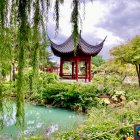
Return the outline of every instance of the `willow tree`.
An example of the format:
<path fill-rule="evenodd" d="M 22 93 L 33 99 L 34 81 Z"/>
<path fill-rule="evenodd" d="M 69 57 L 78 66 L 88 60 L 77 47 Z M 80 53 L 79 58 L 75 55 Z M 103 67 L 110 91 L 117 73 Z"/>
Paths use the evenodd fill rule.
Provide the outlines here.
<path fill-rule="evenodd" d="M 2 93 L 3 85 L 2 81 L 3 79 L 3 70 L 4 70 L 3 66 L 4 62 L 3 64 L 3 59 L 7 57 L 3 55 L 2 56 L 2 51 L 0 51 L 0 57 L 1 55 L 0 60 L 0 73 L 1 71 L 0 76 L 0 129 L 3 128 L 3 121 L 4 117 L 3 110 L 3 91 Z M 8 19 L 4 17 L 6 16 L 4 16 L 6 12 L 5 12 L 7 8 L 7 4 L 4 3 L 7 1 L 0 1 L 0 39 L 2 39 L 2 36 L 3 38 L 5 34 L 4 29 L 4 27 L 5 21 Z M 0 45 L 0 50 L 4 50 L 3 49 L 2 45 Z M 5 42 L 1 40 L 2 42 L 0 43 L 3 44 L 5 43 Z"/>
<path fill-rule="evenodd" d="M 114 48 L 111 50 L 111 54 L 115 57 L 116 61 L 117 63 L 117 61 L 123 63 L 127 63 L 125 64 L 129 63 L 135 66 L 137 74 L 139 86 L 140 88 L 140 36 L 137 36 L 135 37 L 127 43 Z"/>
<path fill-rule="evenodd" d="M 14 79 L 12 78 L 11 77 L 13 77 L 13 75 L 11 76 L 11 72 L 13 60 L 14 49 L 13 44 L 14 36 L 13 31 L 10 30 L 6 28 L 7 29 L 1 28 L 0 29 L 0 128 L 3 128 L 4 124 L 3 121 L 4 117 L 4 113 L 3 110 L 4 112 L 3 106 L 4 108 L 4 104 L 3 102 L 5 98 L 4 98 L 5 96 L 3 92 L 3 87 L 4 83 L 6 80 L 6 76 L 9 75 L 10 75 L 10 76 L 10 80 Z"/>
<path fill-rule="evenodd" d="M 7 28 L 13 29 L 17 30 L 17 44 L 18 48 L 17 51 L 18 57 L 17 61 L 18 67 L 17 91 L 17 114 L 16 112 L 17 120 L 17 124 L 19 124 L 23 129 L 24 119 L 24 102 L 25 97 L 24 84 L 24 69 L 26 65 L 26 59 L 29 57 L 26 57 L 28 53 L 31 53 L 30 55 L 33 56 L 31 65 L 33 69 L 33 78 L 34 82 L 38 72 L 39 61 L 41 49 L 42 47 L 45 51 L 46 44 L 47 46 L 46 35 L 46 25 L 49 19 L 48 18 L 50 6 L 52 2 L 51 0 L 34 0 L 36 1 L 30 0 L 0 0 L 0 29 L 4 30 Z M 76 48 L 76 43 L 78 39 L 79 23 L 79 8 L 81 3 L 80 0 L 72 0 L 72 7 L 71 20 L 73 36 L 75 46 Z M 56 33 L 59 28 L 59 19 L 60 5 L 64 3 L 64 0 L 54 0 L 54 18 L 56 22 Z M 31 50 L 31 52 L 28 52 L 28 50 Z M 85 1 L 83 1 L 84 3 L 85 5 Z M 6 53 L 5 56 L 3 57 L 6 57 Z"/>

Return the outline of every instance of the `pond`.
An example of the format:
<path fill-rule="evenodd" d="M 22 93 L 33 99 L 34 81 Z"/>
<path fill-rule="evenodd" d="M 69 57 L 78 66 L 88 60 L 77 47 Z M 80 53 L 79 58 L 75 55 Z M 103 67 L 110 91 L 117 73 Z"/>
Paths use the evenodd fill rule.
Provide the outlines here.
<path fill-rule="evenodd" d="M 84 121 L 85 116 L 69 110 L 57 108 L 50 108 L 42 106 L 37 106 L 25 103 L 25 123 L 24 134 L 26 137 L 39 134 L 40 135 L 45 134 L 43 135 L 51 136 L 52 134 L 62 130 L 67 131 L 77 127 L 77 125 L 83 123 Z M 13 106 L 9 108 L 7 107 L 7 109 L 4 109 L 4 126 L 3 132 L 0 132 L 0 137 L 2 137 L 2 134 L 5 138 L 6 139 L 11 138 L 15 140 L 16 138 L 17 140 L 17 133 L 16 129 L 17 129 L 15 125 L 16 121 L 16 107 L 15 103 L 13 103 L 10 105 L 10 103 L 7 104 L 9 104 L 8 106 Z"/>

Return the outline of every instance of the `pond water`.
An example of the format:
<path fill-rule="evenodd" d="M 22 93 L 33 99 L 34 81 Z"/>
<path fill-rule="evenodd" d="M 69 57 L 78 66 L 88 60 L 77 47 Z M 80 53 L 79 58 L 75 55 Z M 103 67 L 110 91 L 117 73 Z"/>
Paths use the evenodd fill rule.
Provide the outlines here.
<path fill-rule="evenodd" d="M 84 121 L 85 116 L 69 110 L 57 108 L 50 108 L 41 106 L 37 106 L 29 104 L 26 104 L 25 107 L 25 126 L 24 133 L 27 137 L 32 135 L 43 134 L 50 136 L 51 135 L 55 132 L 57 132 L 61 130 L 68 131 L 66 130 L 70 130 L 76 127 L 78 126 L 76 125 L 83 123 Z M 10 107 L 9 111 L 6 109 L 4 109 L 8 111 L 4 111 L 4 126 L 3 132 L 0 132 L 0 137 L 3 135 L 8 138 L 16 139 L 17 135 L 16 126 L 15 127 L 16 119 L 16 106 L 13 102 Z"/>

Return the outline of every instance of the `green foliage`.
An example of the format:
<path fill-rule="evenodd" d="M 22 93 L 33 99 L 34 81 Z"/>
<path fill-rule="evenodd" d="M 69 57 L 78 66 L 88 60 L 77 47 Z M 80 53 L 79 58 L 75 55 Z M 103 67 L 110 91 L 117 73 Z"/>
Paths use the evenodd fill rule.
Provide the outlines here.
<path fill-rule="evenodd" d="M 16 116 L 17 120 L 17 124 L 23 131 L 24 125 L 24 113 L 25 115 L 24 108 L 25 97 L 24 90 L 24 76 L 23 76 L 25 64 L 25 46 L 27 45 L 28 35 L 28 28 L 27 23 L 28 25 L 26 11 L 27 5 L 27 1 L 20 0 L 19 3 L 19 27 L 18 40 L 19 46 L 18 63 L 18 70 L 17 87 L 17 96 L 16 96 L 17 98 L 16 103 L 17 109 Z"/>
<path fill-rule="evenodd" d="M 9 97 L 12 96 L 16 96 L 16 82 L 15 81 L 11 82 L 3 82 L 3 83 L 2 87 L 3 85 L 2 92 L 4 95 L 5 96 Z"/>
<path fill-rule="evenodd" d="M 67 90 L 67 84 L 63 83 L 64 84 L 60 83 L 57 83 L 53 84 L 49 84 L 46 86 L 46 90 L 44 91 L 43 96 L 42 94 L 45 103 L 50 104 L 58 100 L 59 101 L 58 99 L 60 98 L 61 100 L 61 94 L 59 96 L 59 92 L 60 93 L 66 92 Z"/>
<path fill-rule="evenodd" d="M 115 59 L 110 59 L 105 62 L 107 63 L 102 64 L 100 67 L 96 68 L 96 72 L 99 73 L 101 73 L 99 74 L 103 76 L 101 77 L 106 77 L 108 74 L 110 77 L 114 77 L 115 78 L 116 76 L 116 81 L 117 79 L 120 83 L 120 85 L 123 84 L 126 78 L 132 76 L 136 76 L 136 74 L 135 67 L 133 65 L 129 64 L 122 64 L 122 63 L 117 61 L 117 63 Z M 111 81 L 114 78 L 110 78 Z M 96 78 L 96 73 L 95 76 Z M 98 73 L 97 75 L 99 75 Z"/>
<path fill-rule="evenodd" d="M 127 43 L 123 45 L 117 46 L 119 47 L 114 48 L 111 50 L 111 54 L 115 57 L 116 61 L 118 61 L 122 63 L 129 63 L 135 65 L 138 78 L 139 86 L 140 88 L 140 54 L 139 56 L 140 52 L 140 36 L 136 36 L 136 37 L 132 39 L 132 40 Z"/>
<path fill-rule="evenodd" d="M 96 74 L 94 77 L 93 82 L 98 88 L 98 90 L 99 90 L 101 94 L 112 94 L 112 93 L 115 89 L 120 88 L 121 84 L 121 80 L 119 76 L 114 74 L 115 75 L 109 75 L 105 74 L 107 75 Z"/>
<path fill-rule="evenodd" d="M 92 58 L 92 64 L 96 66 L 97 67 L 98 67 L 105 63 L 105 60 L 103 60 L 102 56 L 98 56 L 100 55 L 93 57 Z"/>
<path fill-rule="evenodd" d="M 12 67 L 12 63 L 13 63 L 15 59 L 16 61 L 15 48 L 15 43 L 16 45 L 15 40 L 16 40 L 15 37 L 16 31 L 12 31 L 12 29 L 8 29 L 9 28 L 5 29 L 0 29 L 0 54 L 1 54 L 0 57 L 0 80 L 5 80 L 3 79 L 7 76 L 5 75 L 9 75 L 12 68 L 10 67 Z"/>
<path fill-rule="evenodd" d="M 95 86 L 93 85 L 87 85 L 73 84 L 69 84 L 71 85 L 64 83 L 57 83 L 53 84 L 48 84 L 50 85 L 46 86 L 46 89 L 42 95 L 45 103 L 48 104 L 52 104 L 54 106 L 67 108 L 84 112 L 88 111 L 86 110 L 93 106 L 98 106 L 97 99 L 98 95 L 97 94 L 97 90 Z"/>
<path fill-rule="evenodd" d="M 0 3 L 0 29 L 1 27 L 4 28 L 5 26 L 6 21 L 7 23 L 7 15 L 8 5 L 8 1 L 6 0 L 1 0 Z"/>
<path fill-rule="evenodd" d="M 129 103 L 123 108 L 116 108 L 118 109 L 111 108 L 109 107 L 100 109 L 94 108 L 89 111 L 89 116 L 87 120 L 85 125 L 82 125 L 80 126 L 75 130 L 68 132 L 59 133 L 57 136 L 60 139 L 69 139 L 74 138 L 77 140 L 83 139 L 87 140 L 91 139 L 102 140 L 108 139 L 106 140 L 115 140 L 122 139 L 123 136 L 126 135 L 133 137 L 133 124 L 140 121 L 139 114 L 140 113 L 139 106 L 139 102 L 138 105 Z"/>
<path fill-rule="evenodd" d="M 4 85 L 0 85 L 0 135 L 2 134 L 4 133 L 2 133 L 6 126 L 7 125 L 5 121 L 6 120 L 9 118 L 12 118 L 13 109 L 11 105 L 11 92 L 9 95 L 10 89 L 14 89 L 11 87 L 13 86 L 9 84 L 11 83 L 6 83 L 8 82 L 4 83 L 2 84 Z M 9 92 L 4 92 L 6 91 L 9 90 L 7 91 Z M 7 112 L 5 115 L 6 110 Z M 7 88 L 8 86 L 8 89 Z"/>
<path fill-rule="evenodd" d="M 27 140 L 44 140 L 43 136 L 31 136 L 33 137 L 25 138 L 23 139 Z"/>
<path fill-rule="evenodd" d="M 10 73 L 11 63 L 17 61 L 18 66 L 18 70 L 17 83 L 11 84 L 6 84 L 0 83 L 0 113 L 3 112 L 3 105 L 2 101 L 3 97 L 3 93 L 15 92 L 14 85 L 16 85 L 17 89 L 17 110 L 16 114 L 17 118 L 17 122 L 23 129 L 24 119 L 24 106 L 25 90 L 27 93 L 26 98 L 37 101 L 41 103 L 48 103 L 56 106 L 68 108 L 85 112 L 90 108 L 94 106 L 98 106 L 98 93 L 109 93 L 112 87 L 117 87 L 120 83 L 120 79 L 115 75 L 113 78 L 111 75 L 107 76 L 101 81 L 101 85 L 98 90 L 94 85 L 83 85 L 75 84 L 57 83 L 57 77 L 50 74 L 46 75 L 41 73 L 38 74 L 39 58 L 41 58 L 41 54 L 43 54 L 43 58 L 45 58 L 46 36 L 46 22 L 44 14 L 45 12 L 44 4 L 47 4 L 47 12 L 49 12 L 50 0 L 44 1 L 41 0 L 32 2 L 34 1 L 15 0 L 9 1 L 5 0 L 1 0 L 0 5 L 0 48 L 0 63 L 0 71 L 1 73 L 0 78 Z M 124 122 L 129 124 L 134 122 L 138 115 L 139 110 L 135 111 L 135 105 L 133 104 L 134 109 L 123 110 L 123 113 L 120 111 L 118 115 L 117 112 L 109 115 L 109 111 L 113 112 L 112 110 L 108 110 L 104 109 L 99 111 L 99 114 L 95 108 L 93 114 L 90 119 L 92 120 L 88 122 L 94 122 L 95 127 L 90 125 L 93 123 L 87 124 L 87 126 L 82 128 L 81 133 L 73 132 L 67 133 L 67 135 L 63 135 L 63 138 L 66 139 L 70 137 L 72 139 L 81 139 L 79 138 L 91 139 L 101 132 L 105 132 L 109 129 L 115 129 L 118 125 L 118 121 L 116 124 L 115 119 L 118 119 L 120 124 Z M 135 64 L 138 76 L 139 78 L 140 66 L 140 46 L 140 39 L 138 35 L 136 38 L 126 45 L 122 45 L 121 48 L 115 50 L 111 53 L 122 62 Z M 75 48 L 78 38 L 79 6 L 79 0 L 73 0 L 72 3 L 73 8 L 71 18 L 74 43 Z M 120 134 L 131 133 L 131 127 L 126 128 L 117 129 L 117 133 L 112 132 L 110 133 L 106 133 L 100 136 L 96 137 L 96 139 L 115 139 L 121 136 Z M 55 0 L 55 12 L 56 28 L 60 27 L 59 26 L 59 6 L 64 0 Z M 125 92 L 128 96 L 128 100 L 139 98 L 139 92 L 132 90 L 127 89 Z M 33 72 L 24 75 L 24 70 L 27 65 L 33 66 Z M 15 31 L 16 35 L 14 38 L 7 28 Z M 7 16 L 10 12 L 10 23 L 8 23 Z M 39 77 L 36 84 L 35 83 L 35 77 Z M 98 116 L 102 123 L 97 121 Z M 136 118 L 133 118 L 132 114 L 135 114 Z M 119 94 L 118 93 L 119 90 L 114 93 Z M 130 93 L 134 92 L 134 96 Z M 112 114 L 114 118 L 110 118 Z M 32 58 L 34 60 L 31 62 Z M 95 117 L 96 113 L 98 115 Z M 33 9 L 33 12 L 30 10 Z M 18 35 L 17 32 L 17 28 L 18 30 Z M 107 120 L 103 119 L 106 118 Z"/>
<path fill-rule="evenodd" d="M 105 73 L 114 74 L 114 73 L 120 75 L 122 77 L 126 76 L 124 75 L 131 76 L 135 76 L 136 75 L 135 68 L 133 65 L 129 64 L 124 64 L 119 61 L 116 61 L 116 59 L 110 59 L 103 65 L 102 65 L 101 69 L 103 69 L 107 72 Z"/>
<path fill-rule="evenodd" d="M 59 13 L 60 9 L 59 8 L 60 4 L 61 4 L 65 1 L 63 0 L 55 0 L 55 7 L 54 5 L 55 14 L 56 28 L 56 32 L 59 27 Z"/>
<path fill-rule="evenodd" d="M 127 99 L 128 101 L 137 102 L 138 100 L 139 98 L 140 100 L 140 89 L 136 86 L 129 86 L 131 85 L 127 86 L 129 85 L 123 87 L 124 91 L 125 89 Z"/>
<path fill-rule="evenodd" d="M 64 64 L 63 68 L 68 70 L 69 68 L 69 63 L 64 63 Z"/>
<path fill-rule="evenodd" d="M 78 21 L 79 13 L 79 0 L 73 0 L 73 10 L 71 15 L 71 19 L 73 32 L 73 37 L 75 50 L 76 52 L 77 47 L 76 49 L 77 45 L 77 42 L 79 38 L 78 33 L 78 28 L 79 30 L 78 25 L 78 23 L 79 19 Z"/>
<path fill-rule="evenodd" d="M 16 32 L 16 41 L 14 40 L 15 42 L 10 41 L 10 45 L 9 46 L 7 39 L 7 35 L 6 37 L 0 32 L 0 42 L 2 42 L 0 46 L 0 51 L 7 52 L 2 55 L 2 56 L 0 60 L 4 60 L 5 61 L 1 61 L 0 66 L 0 80 L 10 73 L 11 68 L 11 64 L 15 64 L 15 62 L 18 66 L 17 87 L 17 110 L 16 114 L 17 118 L 17 124 L 23 128 L 24 120 L 24 102 L 25 94 L 24 87 L 26 86 L 26 82 L 24 80 L 24 70 L 27 65 L 29 65 L 33 67 L 33 71 L 31 76 L 30 91 L 35 92 L 37 91 L 31 91 L 34 89 L 39 85 L 38 80 L 38 74 L 39 60 L 40 56 L 42 53 L 41 49 L 43 49 L 43 55 L 45 58 L 44 54 L 46 46 L 46 23 L 48 22 L 48 18 L 46 18 L 46 12 L 48 15 L 50 4 L 51 6 L 52 1 L 48 0 L 47 1 L 41 0 L 34 1 L 30 0 L 29 1 L 23 0 L 10 0 L 12 1 L 5 0 L 1 0 L 0 3 L 0 31 L 3 30 L 5 32 L 7 28 L 11 30 L 17 31 L 18 29 L 18 33 Z M 72 3 L 73 8 L 71 17 L 73 30 L 73 35 L 75 47 L 76 47 L 76 43 L 78 39 L 78 31 L 79 5 L 79 0 L 73 0 Z M 59 26 L 59 6 L 65 1 L 61 0 L 55 0 L 54 10 L 54 14 L 56 22 L 56 28 L 60 27 Z M 18 46 L 16 50 L 16 57 L 12 54 L 14 54 L 12 51 L 13 47 L 12 43 L 14 46 Z M 8 19 L 10 13 L 10 22 Z M 31 63 L 30 59 L 34 60 Z M 8 50 L 4 51 L 2 51 L 6 49 Z M 8 45 L 5 46 L 5 44 L 8 44 Z M 13 57 L 11 57 L 11 53 Z M 29 32 L 31 31 L 32 33 Z"/>
<path fill-rule="evenodd" d="M 4 118 L 3 107 L 3 91 L 2 93 L 3 89 L 2 90 L 3 86 L 4 85 L 0 85 L 0 130 L 3 129 L 4 124 L 3 123 Z"/>
<path fill-rule="evenodd" d="M 52 73 L 48 73 L 40 72 L 38 74 L 38 78 L 39 76 L 37 83 L 39 83 L 35 85 L 35 87 L 32 86 L 32 71 L 30 71 L 26 73 L 25 72 L 24 77 L 26 82 L 25 83 L 26 95 L 26 99 L 32 101 L 32 100 L 37 103 L 40 104 L 42 104 L 43 101 L 42 96 L 43 93 L 46 88 L 47 85 L 52 83 L 56 83 L 58 80 L 58 76 L 56 74 Z"/>

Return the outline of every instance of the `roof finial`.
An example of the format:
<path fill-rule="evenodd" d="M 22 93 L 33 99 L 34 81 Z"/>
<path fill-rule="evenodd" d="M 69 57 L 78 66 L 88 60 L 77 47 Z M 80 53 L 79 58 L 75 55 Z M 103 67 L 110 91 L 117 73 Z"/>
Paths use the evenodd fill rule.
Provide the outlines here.
<path fill-rule="evenodd" d="M 103 41 L 105 41 L 107 37 L 108 36 L 106 36 Z"/>

